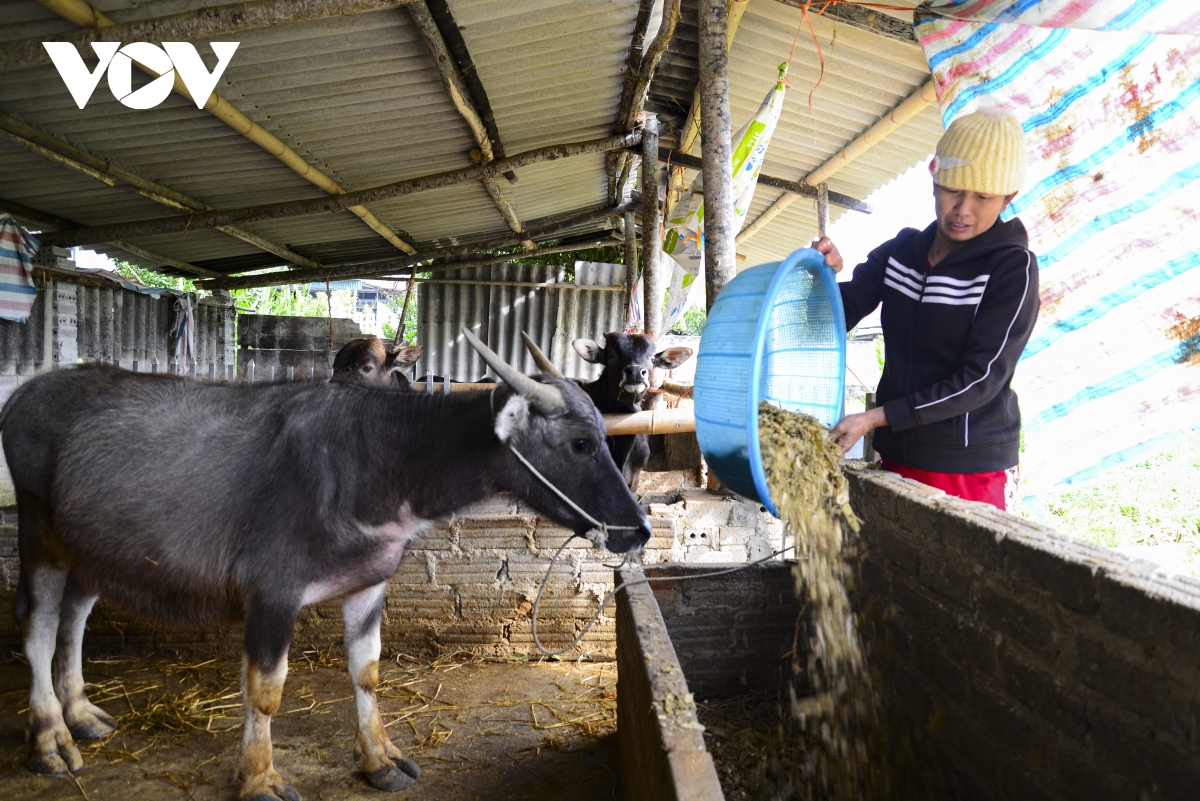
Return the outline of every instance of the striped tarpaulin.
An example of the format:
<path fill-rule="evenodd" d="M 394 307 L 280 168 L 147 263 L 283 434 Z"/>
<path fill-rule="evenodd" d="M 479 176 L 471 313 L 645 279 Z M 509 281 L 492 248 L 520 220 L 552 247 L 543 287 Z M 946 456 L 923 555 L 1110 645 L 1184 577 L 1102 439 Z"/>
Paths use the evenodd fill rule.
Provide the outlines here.
<path fill-rule="evenodd" d="M 1109 467 L 1148 456 L 1200 422 L 1200 268 L 1200 228 L 1200 3 L 1188 0 L 936 0 L 918 19 L 916 30 L 936 80 L 945 124 L 984 103 L 1011 110 L 1024 124 L 1031 167 L 1025 187 L 1004 214 L 1021 216 L 1040 264 L 1041 314 L 1013 381 L 1020 398 L 1024 429 L 1023 476 L 1031 493 L 1095 478 Z"/>
<path fill-rule="evenodd" d="M 0 319 L 23 321 L 29 317 L 37 292 L 31 278 L 32 259 L 40 247 L 38 240 L 23 230 L 19 224 L 9 215 L 0 215 Z"/>

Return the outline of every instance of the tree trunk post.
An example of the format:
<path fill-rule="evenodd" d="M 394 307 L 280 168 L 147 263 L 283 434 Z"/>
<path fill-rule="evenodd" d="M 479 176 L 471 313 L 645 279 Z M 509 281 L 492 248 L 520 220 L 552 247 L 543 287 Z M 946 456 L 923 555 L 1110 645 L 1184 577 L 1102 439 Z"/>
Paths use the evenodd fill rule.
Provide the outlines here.
<path fill-rule="evenodd" d="M 824 182 L 817 185 L 816 212 L 818 227 L 818 237 L 823 237 L 827 236 L 829 224 L 829 195 L 827 183 Z"/>
<path fill-rule="evenodd" d="M 627 312 L 634 292 L 636 288 L 638 272 L 636 230 L 633 210 L 631 210 L 625 212 L 624 217 L 625 236 L 624 249 L 624 260 L 626 267 L 626 285 L 627 291 L 626 302 Z"/>
<path fill-rule="evenodd" d="M 658 240 L 659 218 L 658 193 L 658 124 L 656 114 L 645 112 L 642 139 L 641 174 L 640 178 L 642 205 L 642 233 L 641 254 L 643 286 L 644 333 L 653 337 L 658 335 L 662 319 L 662 290 L 657 262 L 659 249 Z"/>
<path fill-rule="evenodd" d="M 732 191 L 732 170 L 728 69 L 726 0 L 701 0 L 699 10 L 699 80 L 701 107 L 701 140 L 704 183 L 704 257 L 706 288 L 706 305 L 709 310 L 724 286 L 736 273 L 735 220 Z"/>

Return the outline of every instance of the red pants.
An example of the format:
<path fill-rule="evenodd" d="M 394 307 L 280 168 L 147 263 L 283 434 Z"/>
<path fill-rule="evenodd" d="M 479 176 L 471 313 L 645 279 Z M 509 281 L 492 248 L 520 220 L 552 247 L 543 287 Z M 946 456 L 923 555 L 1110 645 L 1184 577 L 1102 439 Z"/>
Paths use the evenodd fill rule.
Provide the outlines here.
<path fill-rule="evenodd" d="M 948 473 L 927 471 L 906 466 L 882 459 L 883 468 L 919 482 L 942 490 L 948 494 L 968 500 L 977 501 L 990 504 L 1001 510 L 1005 510 L 1006 470 L 977 473 Z"/>

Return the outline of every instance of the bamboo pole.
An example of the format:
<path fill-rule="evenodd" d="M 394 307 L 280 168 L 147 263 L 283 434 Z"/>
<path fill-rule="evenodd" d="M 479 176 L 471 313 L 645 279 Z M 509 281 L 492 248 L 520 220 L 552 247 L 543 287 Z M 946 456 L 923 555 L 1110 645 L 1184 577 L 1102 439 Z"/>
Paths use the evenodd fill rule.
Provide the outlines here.
<path fill-rule="evenodd" d="M 658 126 L 656 114 L 645 112 L 643 123 L 641 173 L 642 232 L 641 255 L 643 297 L 644 333 L 652 337 L 656 336 L 662 321 L 662 301 L 661 272 L 658 267 L 659 247 L 658 160 Z"/>
<path fill-rule="evenodd" d="M 265 150 L 299 175 L 331 195 L 341 195 L 345 193 L 339 185 L 274 136 L 237 109 L 214 90 L 202 108 L 247 139 Z M 83 0 L 38 0 L 47 8 L 80 27 L 97 28 L 113 27 L 115 23 Z M 406 253 L 414 253 L 416 248 L 402 240 L 360 203 L 352 205 L 344 204 L 337 209 L 345 208 L 357 216 L 373 230 Z M 176 70 L 173 87 L 174 91 L 195 102 Z"/>
<path fill-rule="evenodd" d="M 228 224 L 337 212 L 353 204 L 365 204 L 496 176 L 506 171 L 533 164 L 618 149 L 640 143 L 641 131 L 593 140 L 543 147 L 483 165 L 449 171 L 323 198 L 275 203 L 237 209 L 204 211 L 188 216 L 178 216 L 120 224 L 98 226 L 53 234 L 51 244 L 68 247 L 121 238 L 183 232 L 189 230 L 209 229 Z"/>
<path fill-rule="evenodd" d="M 700 0 L 699 17 L 699 83 L 701 98 L 702 167 L 704 176 L 704 260 L 707 310 L 711 308 L 723 287 L 736 274 L 735 219 L 732 196 L 730 107 L 729 100 L 726 0 Z"/>
<path fill-rule="evenodd" d="M 693 409 L 689 408 L 672 409 L 668 408 L 657 409 L 626 414 L 607 414 L 603 415 L 607 433 L 612 436 L 636 434 L 675 434 L 695 431 L 695 418 Z"/>
<path fill-rule="evenodd" d="M 827 182 L 829 178 L 869 150 L 922 111 L 937 99 L 935 81 L 931 78 L 897 105 L 887 114 L 848 144 L 843 149 L 805 177 L 803 183 L 812 186 Z M 801 196 L 787 192 L 740 232 L 736 240 L 739 245 L 754 235 Z"/>
<path fill-rule="evenodd" d="M 171 15 L 122 23 L 101 27 L 96 15 L 86 25 L 90 30 L 54 35 L 55 40 L 69 42 L 85 52 L 92 42 L 169 41 L 210 40 L 261 28 L 338 16 L 343 16 L 401 5 L 414 0 L 254 0 L 250 2 L 206 7 Z M 44 36 L 11 42 L 0 46 L 0 71 L 23 69 L 51 63 L 48 53 L 42 46 Z M 54 9 L 55 2 L 47 0 L 41 3 L 64 16 L 64 12 Z"/>
<path fill-rule="evenodd" d="M 138 193 L 168 207 L 189 212 L 208 210 L 208 206 L 199 200 L 119 166 L 1 112 L 0 115 L 0 134 L 62 165 L 91 176 L 111 187 L 121 181 L 131 186 Z M 220 231 L 302 267 L 318 268 L 320 263 L 295 252 L 283 245 L 239 226 L 217 226 Z M 193 267 L 192 272 L 197 275 L 221 276 L 221 274 Z M 164 264 L 171 264 L 169 259 Z"/>

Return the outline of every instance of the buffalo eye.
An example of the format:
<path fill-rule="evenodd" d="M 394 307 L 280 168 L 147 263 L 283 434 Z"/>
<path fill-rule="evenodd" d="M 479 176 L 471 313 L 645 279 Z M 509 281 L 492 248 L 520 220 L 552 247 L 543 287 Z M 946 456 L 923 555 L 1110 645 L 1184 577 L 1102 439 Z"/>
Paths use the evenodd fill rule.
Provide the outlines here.
<path fill-rule="evenodd" d="M 373 365 L 367 364 L 362 367 L 361 369 L 363 373 L 369 373 L 373 371 Z"/>
<path fill-rule="evenodd" d="M 575 451 L 582 454 L 589 455 L 593 453 L 595 448 L 594 444 L 590 439 L 584 438 L 580 438 L 572 441 L 572 446 Z"/>

